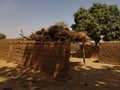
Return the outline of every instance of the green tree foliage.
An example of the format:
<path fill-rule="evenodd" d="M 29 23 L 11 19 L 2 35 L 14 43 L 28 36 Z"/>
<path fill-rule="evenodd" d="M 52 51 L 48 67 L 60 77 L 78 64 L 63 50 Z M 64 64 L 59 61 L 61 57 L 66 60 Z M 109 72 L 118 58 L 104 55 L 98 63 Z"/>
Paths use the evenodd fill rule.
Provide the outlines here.
<path fill-rule="evenodd" d="M 6 39 L 6 35 L 2 33 L 0 33 L 0 39 Z"/>
<path fill-rule="evenodd" d="M 74 18 L 75 24 L 71 24 L 73 25 L 71 26 L 73 30 L 80 31 L 87 31 L 88 35 L 94 40 L 95 40 L 96 44 L 98 43 L 100 39 L 100 35 L 104 35 L 106 37 L 102 38 L 106 41 L 116 40 L 120 40 L 120 12 L 119 8 L 115 5 L 109 5 L 98 3 L 93 3 L 93 4 L 90 8 L 86 9 L 81 7 L 75 14 L 74 12 Z"/>

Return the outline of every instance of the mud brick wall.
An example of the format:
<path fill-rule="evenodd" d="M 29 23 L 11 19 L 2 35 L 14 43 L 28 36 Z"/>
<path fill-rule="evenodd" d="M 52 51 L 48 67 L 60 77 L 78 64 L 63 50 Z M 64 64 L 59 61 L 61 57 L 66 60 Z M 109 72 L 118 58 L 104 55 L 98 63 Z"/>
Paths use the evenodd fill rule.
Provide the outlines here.
<path fill-rule="evenodd" d="M 21 64 L 27 67 L 35 68 L 45 71 L 45 72 L 49 72 L 53 73 L 55 70 L 57 65 L 58 65 L 64 69 L 67 71 L 69 67 L 70 50 L 70 44 L 66 42 L 62 43 L 58 42 L 45 42 L 41 43 L 43 42 L 27 41 L 29 42 L 18 40 L 0 40 L 0 58 L 1 60 L 5 60 L 10 62 L 14 62 L 20 64 Z"/>
<path fill-rule="evenodd" d="M 26 42 L 25 42 L 18 40 L 0 40 L 0 58 L 1 60 L 5 60 L 9 62 L 20 63 L 22 59 L 24 52 L 24 51 L 26 47 Z"/>
<path fill-rule="evenodd" d="M 36 42 L 34 43 L 30 42 L 28 43 L 27 43 L 23 57 L 23 62 L 25 66 L 29 66 L 33 68 L 42 69 L 42 70 L 47 72 L 51 72 L 51 73 L 55 71 L 56 65 L 60 64 L 61 65 L 62 65 L 64 69 L 67 68 L 65 69 L 69 68 L 69 64 L 70 52 L 70 48 L 68 43 L 64 43 L 54 42 L 56 43 L 51 42 L 39 43 L 41 42 Z"/>
<path fill-rule="evenodd" d="M 84 46 L 85 50 L 85 57 L 88 58 L 98 58 L 99 51 L 99 47 L 92 44 L 85 44 L 85 48 Z M 71 45 L 71 53 L 73 57 L 83 58 L 82 45 L 83 44 L 73 43 Z"/>
<path fill-rule="evenodd" d="M 120 64 L 120 42 L 103 42 L 105 43 L 100 43 L 99 48 L 100 48 L 99 53 L 99 62 L 103 63 L 116 64 Z"/>

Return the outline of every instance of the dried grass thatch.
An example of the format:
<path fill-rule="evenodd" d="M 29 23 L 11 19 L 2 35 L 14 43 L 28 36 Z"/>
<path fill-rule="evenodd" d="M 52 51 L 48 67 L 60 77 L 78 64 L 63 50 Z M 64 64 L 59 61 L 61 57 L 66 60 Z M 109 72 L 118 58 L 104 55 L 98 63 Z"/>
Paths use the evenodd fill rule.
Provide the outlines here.
<path fill-rule="evenodd" d="M 75 41 L 85 42 L 89 40 L 90 40 L 90 39 L 85 32 L 76 32 L 72 31 L 67 28 L 63 28 L 62 26 L 54 25 L 53 25 L 48 28 L 47 29 L 43 28 L 41 30 L 37 31 L 36 32 L 31 34 L 30 37 L 32 40 L 40 41 L 44 42 L 42 41 L 61 41 L 62 42 L 66 40 Z"/>

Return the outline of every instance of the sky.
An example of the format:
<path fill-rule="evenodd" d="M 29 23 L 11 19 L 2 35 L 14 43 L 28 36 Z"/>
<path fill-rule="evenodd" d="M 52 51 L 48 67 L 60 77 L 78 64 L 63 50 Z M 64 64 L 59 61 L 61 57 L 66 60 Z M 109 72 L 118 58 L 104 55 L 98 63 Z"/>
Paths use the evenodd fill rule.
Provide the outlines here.
<path fill-rule="evenodd" d="M 120 0 L 0 0 L 0 32 L 5 34 L 7 37 L 8 38 L 17 38 L 21 36 L 19 34 L 21 30 L 22 30 L 26 36 L 30 35 L 31 33 L 41 29 L 42 27 L 47 28 L 51 25 L 55 24 L 57 22 L 63 21 L 69 25 L 69 27 L 74 23 L 74 19 L 73 15 L 80 7 L 89 8 L 94 2 L 98 2 L 109 4 L 107 5 L 113 4 L 118 5 L 119 8 L 120 6 Z"/>

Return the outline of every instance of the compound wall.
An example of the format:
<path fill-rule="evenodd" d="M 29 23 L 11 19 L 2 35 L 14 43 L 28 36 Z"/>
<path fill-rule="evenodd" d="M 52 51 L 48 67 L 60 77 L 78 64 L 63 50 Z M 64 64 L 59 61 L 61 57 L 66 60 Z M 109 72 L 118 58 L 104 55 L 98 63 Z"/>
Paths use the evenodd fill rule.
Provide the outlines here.
<path fill-rule="evenodd" d="M 95 44 L 88 44 L 86 43 L 84 47 L 85 51 L 85 57 L 88 58 L 98 58 L 99 51 L 99 47 L 94 45 Z M 82 47 L 82 43 L 71 43 L 71 55 L 74 57 L 83 58 L 83 52 Z"/>
<path fill-rule="evenodd" d="M 64 70 L 66 73 L 69 68 L 70 49 L 70 44 L 67 42 L 62 42 L 64 43 L 58 42 L 40 42 L 30 41 L 14 40 L 0 40 L 0 58 L 1 60 L 5 60 L 9 62 L 12 62 L 20 64 L 25 66 L 28 67 L 39 69 L 46 72 L 50 73 L 54 73 L 56 69 L 56 66 L 62 68 L 63 72 Z M 57 69 L 58 71 L 58 68 Z"/>
<path fill-rule="evenodd" d="M 114 42 L 106 42 L 100 43 L 99 48 L 99 62 L 104 63 L 116 64 L 120 64 L 120 42 L 116 42 L 118 41 Z"/>

